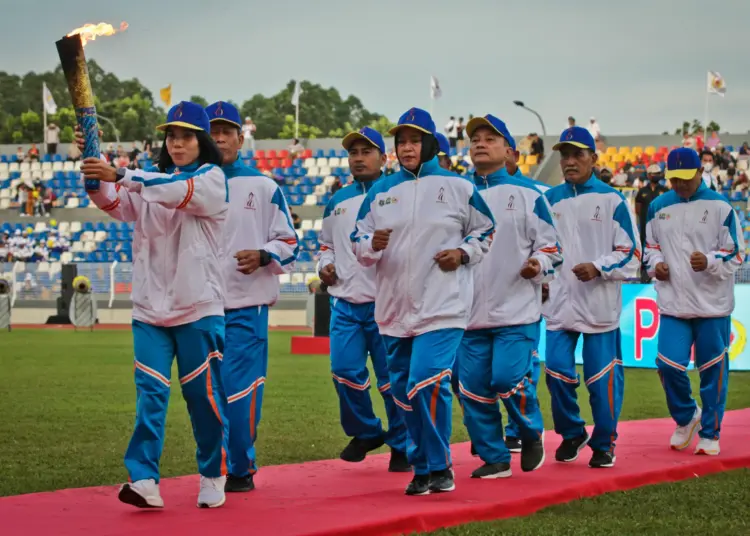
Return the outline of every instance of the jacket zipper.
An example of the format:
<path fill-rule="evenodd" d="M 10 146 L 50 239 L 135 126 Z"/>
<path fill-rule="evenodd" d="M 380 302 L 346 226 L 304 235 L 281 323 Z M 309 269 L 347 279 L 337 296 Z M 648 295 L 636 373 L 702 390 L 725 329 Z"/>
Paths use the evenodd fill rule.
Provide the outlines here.
<path fill-rule="evenodd" d="M 484 289 L 482 289 L 484 297 L 484 309 L 485 307 L 484 316 L 485 322 L 489 324 L 489 309 L 490 311 L 489 302 L 490 292 L 484 292 Z M 481 266 L 475 268 L 478 272 L 480 274 L 482 286 L 484 286 L 484 280 Z M 484 182 L 485 186 L 485 190 L 487 190 L 489 186 L 487 175 L 482 177 L 480 177 Z"/>
<path fill-rule="evenodd" d="M 410 301 L 411 309 L 413 310 L 416 304 L 412 292 L 412 285 L 411 281 L 412 277 L 412 272 L 411 268 L 414 249 L 414 233 L 410 232 L 410 252 L 408 258 L 407 272 L 408 276 L 407 280 L 408 284 L 408 291 L 407 291 Z M 417 201 L 419 174 L 422 168 L 421 164 L 416 174 L 413 174 L 415 179 L 414 185 L 412 213 L 411 222 L 411 228 L 415 230 L 415 217 Z"/>

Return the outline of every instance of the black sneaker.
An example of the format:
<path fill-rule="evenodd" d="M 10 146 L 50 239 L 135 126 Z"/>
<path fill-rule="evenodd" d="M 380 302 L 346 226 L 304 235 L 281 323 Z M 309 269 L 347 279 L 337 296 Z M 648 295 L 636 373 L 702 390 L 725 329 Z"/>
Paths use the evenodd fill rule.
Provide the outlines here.
<path fill-rule="evenodd" d="M 348 462 L 360 462 L 364 460 L 368 452 L 381 447 L 385 442 L 384 436 L 382 435 L 375 438 L 362 439 L 354 437 L 339 455 L 341 459 Z"/>
<path fill-rule="evenodd" d="M 430 494 L 430 475 L 415 475 L 412 480 L 408 485 L 405 491 L 405 495 L 416 496 L 422 496 Z"/>
<path fill-rule="evenodd" d="M 519 438 L 511 437 L 506 437 L 505 444 L 508 450 L 513 453 L 518 453 L 522 452 L 522 443 Z"/>
<path fill-rule="evenodd" d="M 229 474 L 228 473 L 225 485 L 225 492 L 247 492 L 255 490 L 252 473 L 244 477 L 239 477 Z"/>
<path fill-rule="evenodd" d="M 470 448 L 470 450 L 471 456 L 476 457 L 478 456 L 475 445 L 474 445 L 472 441 Z"/>
<path fill-rule="evenodd" d="M 509 463 L 497 463 L 495 464 L 485 464 L 472 472 L 471 478 L 488 479 L 507 478 L 513 475 Z"/>
<path fill-rule="evenodd" d="M 589 462 L 589 467 L 594 468 L 611 468 L 615 466 L 616 456 L 612 453 L 608 451 L 602 451 L 594 450 L 591 458 Z"/>
<path fill-rule="evenodd" d="M 408 461 L 406 453 L 392 448 L 390 458 L 388 471 L 398 473 L 409 472 L 411 471 L 411 467 Z"/>
<path fill-rule="evenodd" d="M 450 492 L 455 490 L 454 475 L 452 469 L 444 469 L 446 470 L 437 471 L 430 473 L 430 481 L 429 488 L 431 493 L 437 493 Z"/>
<path fill-rule="evenodd" d="M 564 439 L 556 451 L 555 457 L 558 462 L 570 463 L 576 461 L 580 452 L 587 444 L 590 438 L 587 432 L 584 432 L 584 434 L 578 437 L 570 439 Z"/>
<path fill-rule="evenodd" d="M 543 464 L 545 460 L 545 454 L 544 443 L 542 439 L 534 441 L 523 441 L 521 447 L 521 467 L 523 472 L 530 472 L 539 469 Z"/>

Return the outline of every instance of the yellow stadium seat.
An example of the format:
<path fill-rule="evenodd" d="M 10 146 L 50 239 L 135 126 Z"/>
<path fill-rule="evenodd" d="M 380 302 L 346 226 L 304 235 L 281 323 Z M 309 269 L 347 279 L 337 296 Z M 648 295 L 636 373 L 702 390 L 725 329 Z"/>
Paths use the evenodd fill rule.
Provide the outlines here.
<path fill-rule="evenodd" d="M 520 166 L 525 164 L 525 162 L 526 156 L 522 154 L 519 156 L 517 164 Z"/>
<path fill-rule="evenodd" d="M 631 151 L 630 147 L 624 146 L 619 148 L 619 154 L 627 154 L 631 152 Z"/>
<path fill-rule="evenodd" d="M 620 163 L 624 161 L 624 155 L 622 154 L 616 154 L 612 156 L 611 162 L 614 163 Z"/>
<path fill-rule="evenodd" d="M 645 153 L 648 155 L 652 155 L 656 154 L 656 149 L 654 146 L 650 146 L 645 148 Z"/>
<path fill-rule="evenodd" d="M 643 152 L 643 148 L 638 146 L 634 147 L 633 146 L 631 153 L 634 154 L 642 154 Z"/>
<path fill-rule="evenodd" d="M 606 163 L 611 161 L 611 157 L 612 155 L 605 153 L 603 154 L 599 154 L 598 159 L 598 161 L 602 163 Z"/>
<path fill-rule="evenodd" d="M 533 166 L 537 164 L 537 159 L 538 159 L 537 155 L 528 155 L 526 158 L 525 164 L 528 166 Z"/>
<path fill-rule="evenodd" d="M 519 166 L 519 170 L 520 170 L 522 175 L 527 176 L 529 176 L 530 172 L 530 170 L 529 166 L 524 164 Z"/>
<path fill-rule="evenodd" d="M 612 146 L 611 146 L 607 148 L 606 153 L 606 154 L 611 155 L 617 154 L 617 148 Z"/>

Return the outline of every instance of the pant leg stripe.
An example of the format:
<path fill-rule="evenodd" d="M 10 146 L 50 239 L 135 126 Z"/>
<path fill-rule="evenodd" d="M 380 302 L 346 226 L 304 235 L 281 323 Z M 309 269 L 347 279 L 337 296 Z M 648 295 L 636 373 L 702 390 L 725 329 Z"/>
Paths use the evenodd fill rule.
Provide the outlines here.
<path fill-rule="evenodd" d="M 391 386 L 390 382 L 378 387 L 378 391 L 381 393 L 385 393 L 387 391 L 391 388 Z"/>
<path fill-rule="evenodd" d="M 182 385 L 184 385 L 202 374 L 209 366 L 210 360 L 215 358 L 221 360 L 223 359 L 223 355 L 217 351 L 213 351 L 208 354 L 206 361 L 193 371 L 190 373 L 184 376 L 179 380 Z"/>
<path fill-rule="evenodd" d="M 705 363 L 700 367 L 698 368 L 699 372 L 702 372 L 714 365 L 721 362 L 724 358 L 726 354 L 726 348 L 720 355 Z"/>
<path fill-rule="evenodd" d="M 227 400 L 228 403 L 232 403 L 237 401 L 247 396 L 255 390 L 265 383 L 265 377 L 260 377 L 253 382 L 249 387 L 244 390 L 237 393 L 228 397 Z"/>
<path fill-rule="evenodd" d="M 452 375 L 452 372 L 449 368 L 443 371 L 432 377 L 422 381 L 416 384 L 414 388 L 407 394 L 409 400 L 413 399 L 420 390 L 434 383 L 438 383 L 445 377 L 450 379 Z"/>
<path fill-rule="evenodd" d="M 524 378 L 512 389 L 509 391 L 505 393 L 500 393 L 499 392 L 498 397 L 502 399 L 507 399 L 514 395 L 516 393 L 523 388 L 525 378 Z"/>
<path fill-rule="evenodd" d="M 681 365 L 667 358 L 659 352 L 657 355 L 657 360 L 660 360 L 666 364 L 684 373 L 687 369 L 687 367 Z"/>
<path fill-rule="evenodd" d="M 605 376 L 609 372 L 613 370 L 618 363 L 619 359 L 614 359 L 600 371 L 585 381 L 585 385 L 588 386 Z"/>
<path fill-rule="evenodd" d="M 497 397 L 493 398 L 483 397 L 470 392 L 466 389 L 459 380 L 459 390 L 461 394 L 474 401 L 482 403 L 491 405 L 496 403 L 498 399 Z"/>
<path fill-rule="evenodd" d="M 369 378 L 364 384 L 357 384 L 351 381 L 341 377 L 335 374 L 331 374 L 334 380 L 341 384 L 356 390 L 363 391 L 367 390 L 370 387 L 371 383 Z"/>
<path fill-rule="evenodd" d="M 399 407 L 405 411 L 413 411 L 412 406 L 408 404 L 406 404 L 400 401 L 394 396 L 393 399 L 395 404 Z"/>
<path fill-rule="evenodd" d="M 576 385 L 580 382 L 576 379 L 572 379 L 564 375 L 554 371 L 549 368 L 545 368 L 545 373 L 554 378 L 561 381 L 567 383 Z"/>
<path fill-rule="evenodd" d="M 157 371 L 135 360 L 135 368 L 140 371 L 147 375 L 152 377 L 167 387 L 171 387 L 171 381 L 169 380 L 163 375 Z"/>

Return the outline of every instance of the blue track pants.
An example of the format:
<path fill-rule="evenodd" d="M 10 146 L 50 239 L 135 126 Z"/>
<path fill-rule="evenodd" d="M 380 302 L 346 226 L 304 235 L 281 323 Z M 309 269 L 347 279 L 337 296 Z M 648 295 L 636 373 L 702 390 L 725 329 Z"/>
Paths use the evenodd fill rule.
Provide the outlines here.
<path fill-rule="evenodd" d="M 191 420 L 197 447 L 198 472 L 205 477 L 215 478 L 226 474 L 226 460 L 224 445 L 225 396 L 221 379 L 221 362 L 224 349 L 224 317 L 210 316 L 188 324 L 172 327 L 158 327 L 135 320 L 132 324 L 135 356 L 136 414 L 135 427 L 125 455 L 125 464 L 131 481 L 146 479 L 160 480 L 159 464 L 164 442 L 164 430 L 170 392 L 172 363 L 176 355 L 180 383 Z"/>
<path fill-rule="evenodd" d="M 531 381 L 531 376 L 536 324 L 465 331 L 459 348 L 460 378 L 459 388 L 465 414 L 464 420 L 477 453 L 485 463 L 506 463 L 510 461 L 510 453 L 506 447 L 503 438 L 502 419 L 497 400 L 502 401 L 509 414 L 519 423 L 520 437 L 526 440 L 539 440 L 543 433 L 543 422 L 535 388 Z"/>
<path fill-rule="evenodd" d="M 268 364 L 268 306 L 262 305 L 225 311 L 226 325 L 226 344 L 222 369 L 222 377 L 227 398 L 229 473 L 239 478 L 257 472 L 255 443 L 261 418 L 261 411 Z"/>
<path fill-rule="evenodd" d="M 728 391 L 729 352 L 731 329 L 731 317 L 683 319 L 662 315 L 660 322 L 658 345 L 657 367 L 665 392 L 669 411 L 678 426 L 685 426 L 690 422 L 696 409 L 696 402 L 693 398 L 691 386 L 686 370 L 690 363 L 691 349 L 695 344 L 695 365 L 700 375 L 700 394 L 702 405 L 702 413 L 700 437 L 718 440 Z"/>
<path fill-rule="evenodd" d="M 617 424 L 622 405 L 624 389 L 624 376 L 622 364 L 620 332 L 619 328 L 608 332 L 593 334 L 583 334 L 583 358 L 584 380 L 589 392 L 590 401 L 594 423 L 594 430 L 588 445 L 594 450 L 613 452 L 617 435 Z M 580 333 L 562 330 L 558 331 L 546 330 L 546 382 L 551 395 L 552 411 L 555 431 L 566 439 L 570 439 L 583 435 L 585 431 L 585 423 L 580 416 L 576 390 L 580 383 L 575 364 L 575 350 Z"/>
<path fill-rule="evenodd" d="M 374 413 L 369 391 L 371 385 L 367 362 L 369 352 L 377 381 L 377 387 L 383 398 L 388 419 L 388 431 L 385 435 L 385 441 L 391 447 L 404 453 L 407 448 L 407 437 L 405 421 L 394 401 L 387 366 L 386 348 L 374 318 L 374 303 L 355 304 L 336 298 L 331 298 L 330 343 L 332 376 L 339 400 L 341 424 L 346 436 L 367 439 L 383 436 L 383 429 L 381 421 Z"/>
<path fill-rule="evenodd" d="M 541 368 L 538 350 L 541 333 L 541 318 L 536 324 L 534 336 L 535 336 L 534 347 L 532 355 L 531 383 L 537 390 L 540 374 L 540 370 Z M 506 438 L 515 438 L 520 439 L 521 436 L 519 426 L 513 417 L 509 413 L 507 424 L 505 428 L 505 434 Z"/>
<path fill-rule="evenodd" d="M 424 475 L 451 467 L 450 439 L 452 426 L 452 400 L 450 380 L 456 355 L 464 330 L 460 329 L 440 329 L 410 338 L 383 337 L 387 350 L 388 365 L 394 401 L 401 409 L 405 418 L 410 441 L 407 450 L 408 459 L 416 475 Z"/>

